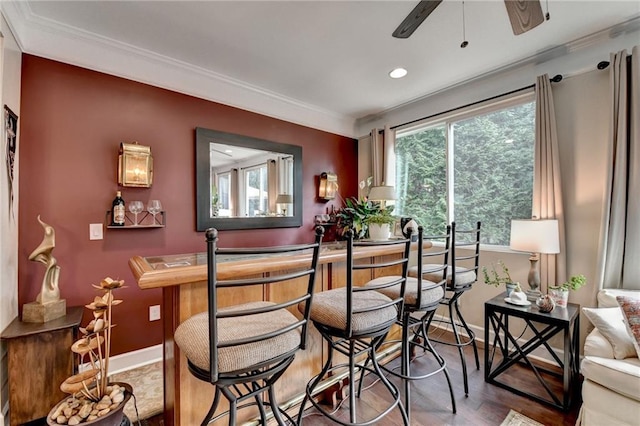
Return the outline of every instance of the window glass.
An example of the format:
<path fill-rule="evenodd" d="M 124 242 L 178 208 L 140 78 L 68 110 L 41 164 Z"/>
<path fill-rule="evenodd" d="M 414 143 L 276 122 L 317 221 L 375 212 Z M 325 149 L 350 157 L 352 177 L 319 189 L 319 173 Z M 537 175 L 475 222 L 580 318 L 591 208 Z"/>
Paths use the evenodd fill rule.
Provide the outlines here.
<path fill-rule="evenodd" d="M 218 174 L 218 196 L 219 214 L 222 216 L 231 216 L 230 203 L 230 193 L 231 183 L 230 181 L 231 177 L 229 172 Z"/>
<path fill-rule="evenodd" d="M 396 203 L 397 215 L 414 217 L 425 229 L 425 234 L 437 234 L 442 232 L 447 222 L 455 220 L 459 229 L 469 229 L 478 221 L 482 222 L 481 240 L 483 244 L 504 246 L 509 245 L 510 219 L 530 217 L 532 204 L 535 128 L 535 102 L 529 102 L 495 110 L 484 109 L 464 118 L 446 120 L 406 132 L 398 132 L 396 140 L 396 186 L 399 199 Z"/>
<path fill-rule="evenodd" d="M 268 185 L 267 176 L 268 176 L 266 164 L 258 166 L 246 170 L 246 197 L 247 215 L 251 217 L 256 216 L 265 216 L 268 212 Z"/>

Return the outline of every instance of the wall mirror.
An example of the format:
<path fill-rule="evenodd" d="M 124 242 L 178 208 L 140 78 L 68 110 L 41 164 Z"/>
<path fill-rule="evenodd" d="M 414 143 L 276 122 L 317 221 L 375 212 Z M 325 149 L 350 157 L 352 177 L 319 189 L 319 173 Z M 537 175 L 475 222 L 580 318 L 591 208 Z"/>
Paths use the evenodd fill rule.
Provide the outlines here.
<path fill-rule="evenodd" d="M 204 231 L 211 226 L 221 230 L 290 227 L 299 227 L 302 223 L 302 147 L 196 127 L 196 219 L 197 231 Z"/>

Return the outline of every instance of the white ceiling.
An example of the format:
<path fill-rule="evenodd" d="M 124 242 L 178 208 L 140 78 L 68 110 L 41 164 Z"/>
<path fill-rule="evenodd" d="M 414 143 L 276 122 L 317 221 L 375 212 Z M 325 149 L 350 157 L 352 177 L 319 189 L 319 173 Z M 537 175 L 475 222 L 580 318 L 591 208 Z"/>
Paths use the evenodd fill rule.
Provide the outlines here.
<path fill-rule="evenodd" d="M 390 34 L 416 5 L 417 1 L 132 1 L 2 1 L 2 10 L 23 51 L 37 55 L 102 71 L 337 133 L 348 134 L 356 119 L 382 112 L 471 79 L 532 58 L 557 47 L 623 23 L 637 25 L 640 20 L 640 1 L 547 1 L 551 20 L 522 35 L 513 36 L 503 1 L 465 1 L 466 37 L 470 46 L 462 50 L 462 7 L 460 1 L 445 0 L 408 40 L 396 39 Z M 387 72 L 398 66 L 408 68 L 408 76 L 399 80 L 390 79 Z"/>

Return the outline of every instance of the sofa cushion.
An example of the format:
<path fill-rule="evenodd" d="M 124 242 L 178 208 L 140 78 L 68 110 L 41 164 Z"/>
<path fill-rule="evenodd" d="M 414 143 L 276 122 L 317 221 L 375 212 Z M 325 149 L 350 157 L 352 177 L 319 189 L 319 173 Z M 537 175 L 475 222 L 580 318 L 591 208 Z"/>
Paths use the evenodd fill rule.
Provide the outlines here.
<path fill-rule="evenodd" d="M 611 344 L 613 349 L 615 359 L 622 359 L 630 357 L 637 357 L 633 341 L 627 331 L 624 321 L 622 312 L 619 307 L 613 308 L 582 308 L 582 310 L 590 321 Z"/>
<path fill-rule="evenodd" d="M 617 299 L 623 314 L 626 327 L 629 334 L 632 339 L 638 357 L 640 358 L 640 300 L 635 299 L 623 296 L 618 296 Z"/>
<path fill-rule="evenodd" d="M 629 398 L 595 382 L 588 380 L 584 380 L 582 387 L 582 397 L 583 403 L 580 413 L 580 417 L 575 425 L 588 426 L 637 426 L 640 415 L 640 403 L 636 400 Z"/>
<path fill-rule="evenodd" d="M 629 358 L 622 360 L 617 360 L 606 358 L 590 356 L 585 356 L 581 365 L 581 373 L 586 380 L 590 380 L 636 401 L 640 401 L 640 360 L 637 358 Z"/>
<path fill-rule="evenodd" d="M 633 290 L 611 289 L 603 289 L 598 292 L 597 299 L 598 303 L 598 307 L 605 308 L 610 308 L 619 307 L 616 298 L 618 296 L 623 296 L 632 298 L 636 299 L 640 299 L 640 290 Z"/>
<path fill-rule="evenodd" d="M 607 339 L 601 334 L 597 328 L 594 328 L 587 336 L 585 340 L 584 349 L 584 356 L 596 356 L 598 357 L 614 359 L 613 347 Z"/>

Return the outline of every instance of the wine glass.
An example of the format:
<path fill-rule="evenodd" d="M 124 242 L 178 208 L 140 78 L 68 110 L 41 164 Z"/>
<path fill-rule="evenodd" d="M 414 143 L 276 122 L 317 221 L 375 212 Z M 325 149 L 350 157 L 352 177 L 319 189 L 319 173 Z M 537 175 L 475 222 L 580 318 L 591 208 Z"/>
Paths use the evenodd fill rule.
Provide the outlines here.
<path fill-rule="evenodd" d="M 157 222 L 156 221 L 156 214 L 160 213 L 162 210 L 162 206 L 159 200 L 150 200 L 147 207 L 148 212 L 152 214 L 153 216 L 153 222 L 154 226 Z"/>
<path fill-rule="evenodd" d="M 128 206 L 129 211 L 134 214 L 134 226 L 138 226 L 138 221 L 137 219 L 138 213 L 142 212 L 144 206 L 142 202 L 142 201 L 131 201 Z"/>

